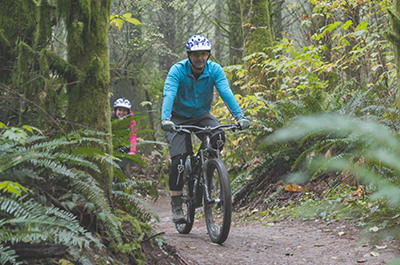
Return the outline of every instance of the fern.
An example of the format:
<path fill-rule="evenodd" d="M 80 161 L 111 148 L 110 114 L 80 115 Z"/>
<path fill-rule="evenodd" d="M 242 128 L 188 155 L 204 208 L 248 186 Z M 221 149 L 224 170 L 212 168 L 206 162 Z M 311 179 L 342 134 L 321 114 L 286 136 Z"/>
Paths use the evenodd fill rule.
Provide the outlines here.
<path fill-rule="evenodd" d="M 10 249 L 10 247 L 8 246 L 4 246 L 1 242 L 0 244 L 0 264 L 11 264 L 18 265 L 23 263 L 21 262 L 17 262 L 17 257 L 14 250 Z"/>
<path fill-rule="evenodd" d="M 154 209 L 150 204 L 134 195 L 132 195 L 122 191 L 113 191 L 113 195 L 115 198 L 115 199 L 121 201 L 119 200 L 123 199 L 127 201 L 132 205 L 133 204 L 137 205 L 139 204 L 145 207 L 147 211 L 149 211 L 157 221 L 159 221 L 159 217 Z"/>
<path fill-rule="evenodd" d="M 7 198 L 0 197 L 0 208 L 3 214 L 7 214 L 12 218 L 7 218 L 7 220 L 2 220 L 3 227 L 27 227 L 28 234 L 24 234 L 22 238 L 25 241 L 35 241 L 34 239 L 28 240 L 30 236 L 28 232 L 35 232 L 34 238 L 43 237 L 42 240 L 49 238 L 53 238 L 56 243 L 73 241 L 76 242 L 86 242 L 84 246 L 88 247 L 90 242 L 95 243 L 98 248 L 102 246 L 100 242 L 94 238 L 91 234 L 87 232 L 81 227 L 73 214 L 54 207 L 43 206 L 32 199 L 25 201 L 26 196 L 13 201 Z M 63 236 L 60 234 L 52 235 L 55 229 L 61 231 L 69 231 L 69 237 Z M 7 231 L 11 232 L 7 228 L 2 232 Z M 73 239 L 73 236 L 78 237 L 77 239 Z M 15 236 L 12 240 L 16 240 Z"/>
<path fill-rule="evenodd" d="M 87 160 L 88 157 L 95 157 L 102 153 L 96 150 L 82 149 L 74 146 L 85 143 L 89 145 L 94 142 L 101 143 L 98 139 L 87 137 L 80 137 L 76 132 L 62 139 L 48 140 L 44 137 L 28 136 L 24 139 L 15 140 L 7 128 L 0 138 L 0 153 L 0 181 L 7 181 L 11 179 L 31 188 L 24 196 L 8 195 L 0 196 L 0 243 L 15 244 L 19 242 L 53 242 L 68 246 L 72 255 L 79 257 L 83 249 L 93 246 L 99 248 L 103 246 L 100 241 L 93 236 L 91 232 L 87 231 L 72 213 L 62 206 L 67 204 L 66 197 L 62 198 L 59 191 L 65 187 L 71 193 L 79 194 L 79 199 L 87 205 L 91 205 L 91 213 L 97 216 L 114 240 L 120 242 L 120 228 L 97 181 L 81 169 L 89 169 L 99 171 L 98 166 L 92 162 Z M 8 249 L 3 248 L 0 252 L 1 258 L 15 252 Z M 93 132 L 83 132 L 88 135 Z M 59 207 L 56 207 L 51 203 L 55 203 Z M 90 264 L 89 258 L 86 263 Z"/>
<path fill-rule="evenodd" d="M 148 221 L 146 213 L 142 213 L 143 209 L 139 207 L 139 205 L 145 208 L 145 212 L 149 212 L 157 221 L 159 218 L 152 206 L 145 201 L 138 197 L 141 191 L 145 191 L 147 193 L 144 195 L 149 195 L 154 198 L 158 198 L 158 192 L 156 186 L 153 182 L 149 181 L 136 181 L 128 179 L 126 181 L 122 182 L 115 183 L 113 186 L 113 196 L 116 202 L 123 206 L 126 210 L 135 215 L 139 217 L 142 217 L 142 221 Z"/>
<path fill-rule="evenodd" d="M 2 128 L 0 138 L 0 183 L 11 180 L 20 184 L 24 187 L 28 187 L 27 192 L 22 195 L 4 193 L 0 198 L 0 244 L 12 244 L 10 249 L 0 249 L 0 256 L 13 255 L 12 245 L 21 242 L 51 242 L 67 246 L 71 255 L 82 264 L 92 264 L 93 257 L 84 255 L 83 251 L 88 247 L 103 248 L 102 244 L 92 230 L 108 235 L 110 240 L 120 244 L 122 231 L 120 225 L 96 179 L 87 173 L 87 170 L 99 172 L 99 168 L 94 161 L 111 164 L 118 167 L 115 161 L 121 158 L 128 158 L 140 164 L 146 164 L 137 156 L 122 154 L 111 155 L 92 148 L 93 144 L 106 144 L 103 140 L 96 138 L 103 133 L 87 130 L 79 132 L 73 132 L 57 139 L 48 139 L 42 135 L 38 136 L 22 133 L 14 137 L 12 132 L 19 132 L 21 129 Z M 158 196 L 156 187 L 153 182 L 127 180 L 116 184 L 113 195 L 116 202 L 132 214 L 144 221 L 148 221 L 150 213 L 158 220 L 156 213 L 146 201 L 140 198 L 141 194 L 149 194 L 154 197 Z M 95 220 L 97 226 L 92 226 L 83 220 Z"/>
<path fill-rule="evenodd" d="M 381 189 L 376 193 L 387 198 L 396 206 L 400 206 L 400 191 L 397 186 L 400 181 L 399 177 L 400 169 L 398 162 L 400 155 L 400 141 L 397 136 L 391 133 L 386 127 L 374 122 L 366 122 L 355 119 L 332 115 L 323 115 L 314 117 L 303 117 L 298 119 L 290 126 L 277 132 L 274 136 L 269 139 L 273 142 L 300 139 L 316 132 L 324 131 L 335 137 L 342 137 L 353 142 L 350 149 L 343 149 L 342 153 L 329 159 L 316 160 L 310 168 L 315 171 L 317 167 L 325 172 L 331 170 L 338 172 L 347 171 L 351 172 L 367 183 L 374 183 Z M 363 157 L 368 163 L 361 164 L 357 163 L 359 157 Z M 348 144 L 348 141 L 344 140 L 341 142 Z M 350 159 L 352 157 L 357 159 Z"/>

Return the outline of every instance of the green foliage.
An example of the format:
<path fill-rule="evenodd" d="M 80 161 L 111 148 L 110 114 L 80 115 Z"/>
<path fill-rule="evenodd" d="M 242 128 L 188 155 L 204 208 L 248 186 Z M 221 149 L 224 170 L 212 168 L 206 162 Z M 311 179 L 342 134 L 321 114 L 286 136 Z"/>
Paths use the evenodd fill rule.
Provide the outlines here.
<path fill-rule="evenodd" d="M 238 98 L 246 116 L 252 121 L 252 128 L 246 132 L 247 144 L 243 147 L 243 137 L 236 135 L 229 139 L 237 149 L 229 150 L 229 144 L 225 149 L 232 159 L 234 167 L 238 172 L 238 178 L 233 180 L 233 187 L 237 195 L 241 191 L 256 192 L 248 185 L 257 186 L 266 182 L 282 179 L 292 171 L 310 170 L 310 165 L 318 154 L 329 156 L 331 152 L 336 159 L 343 159 L 341 153 L 347 153 L 347 158 L 352 157 L 354 151 L 364 143 L 355 134 L 346 138 L 334 136 L 329 137 L 315 133 L 303 138 L 287 142 L 271 142 L 267 145 L 258 142 L 288 124 L 298 115 L 308 115 L 324 113 L 338 113 L 380 122 L 395 130 L 398 128 L 397 111 L 394 107 L 396 91 L 396 75 L 393 63 L 393 52 L 388 41 L 382 38 L 380 33 L 386 17 L 385 9 L 391 4 L 387 1 L 375 1 L 361 6 L 353 1 L 348 2 L 312 1 L 313 13 L 299 15 L 300 24 L 294 26 L 296 32 L 288 32 L 284 38 L 277 40 L 274 46 L 269 48 L 276 56 L 271 58 L 262 53 L 251 54 L 247 59 L 250 63 L 250 67 L 245 69 L 238 66 L 225 68 L 230 72 L 236 73 L 239 79 L 235 84 L 241 86 L 242 90 L 250 95 Z M 321 178 L 324 174 L 324 165 L 313 169 L 309 180 Z M 289 9 L 298 11 L 304 8 L 295 3 Z M 269 80 L 270 86 L 265 86 L 260 80 L 266 76 Z M 357 14 L 369 14 L 362 16 L 363 20 L 357 21 Z M 256 69 L 260 69 L 257 76 L 249 74 Z M 300 42 L 297 33 L 304 33 Z M 225 121 L 226 115 L 219 111 L 221 115 Z"/>
<path fill-rule="evenodd" d="M 270 141 L 277 142 L 298 139 L 304 139 L 312 134 L 325 134 L 327 139 L 328 137 L 337 138 L 343 138 L 352 140 L 352 151 L 351 155 L 356 157 L 351 160 L 357 162 L 359 158 L 364 157 L 373 171 L 369 172 L 364 170 L 362 166 L 358 166 L 350 160 L 345 158 L 337 158 L 328 160 L 325 165 L 329 168 L 334 170 L 345 169 L 349 170 L 369 182 L 377 181 L 378 185 L 383 185 L 387 183 L 387 179 L 397 180 L 392 178 L 388 175 L 382 175 L 382 169 L 389 169 L 394 173 L 394 178 L 400 171 L 400 166 L 395 162 L 399 154 L 400 141 L 396 135 L 382 125 L 372 121 L 365 121 L 358 119 L 332 115 L 298 118 L 288 127 L 281 130 L 277 131 L 275 135 L 270 137 Z M 346 151 L 338 154 L 343 156 L 347 153 Z M 400 199 L 394 199 L 395 203 L 400 202 Z M 349 141 L 344 144 L 349 146 Z M 374 167 L 379 170 L 374 171 Z"/>
<path fill-rule="evenodd" d="M 118 14 L 110 16 L 110 25 L 117 29 L 120 32 L 125 22 L 131 23 L 135 25 L 141 25 L 141 22 L 138 20 L 134 18 L 132 18 L 132 14 L 130 13 L 126 13 L 122 15 L 120 15 Z"/>
<path fill-rule="evenodd" d="M 17 256 L 15 255 L 15 251 L 9 248 L 11 247 L 7 246 L 4 246 L 1 242 L 0 244 L 0 264 L 5 264 L 10 263 L 8 264 L 13 264 L 17 265 L 22 264 L 21 262 L 17 262 Z"/>
<path fill-rule="evenodd" d="M 122 119 L 114 119 L 111 121 L 112 139 L 114 149 L 119 153 L 124 153 L 122 152 L 128 151 L 129 153 L 130 143 L 129 138 L 132 133 L 132 129 L 130 126 L 132 122 L 133 118 L 132 116 L 128 116 Z"/>
<path fill-rule="evenodd" d="M 16 194 L 20 196 L 21 196 L 21 191 L 27 192 L 27 190 L 21 185 L 19 183 L 7 181 L 2 181 L 4 182 L 0 182 L 0 191 Z"/>
<path fill-rule="evenodd" d="M 152 198 L 157 199 L 159 194 L 157 188 L 156 184 L 151 181 L 137 181 L 128 179 L 124 182 L 118 182 L 113 184 L 113 196 L 114 200 L 117 204 L 131 215 L 136 217 L 139 220 L 143 222 L 149 222 L 151 217 L 150 214 L 157 220 L 160 220 L 156 212 L 151 205 L 144 200 L 139 197 L 142 195 L 146 196 L 148 195 Z"/>
<path fill-rule="evenodd" d="M 124 234 L 124 240 L 122 244 L 111 244 L 110 247 L 111 250 L 123 255 L 129 257 L 129 260 L 134 260 L 135 264 L 146 264 L 145 260 L 145 256 L 141 248 L 141 243 L 145 240 L 147 236 L 154 234 L 155 232 L 151 226 L 147 223 L 140 222 L 138 219 L 127 213 L 123 211 L 118 210 L 116 214 L 120 223 L 124 224 L 123 228 Z"/>
<path fill-rule="evenodd" d="M 394 213 L 400 208 L 400 191 L 399 187 L 400 179 L 400 167 L 398 163 L 400 155 L 400 140 L 397 134 L 392 133 L 388 128 L 374 121 L 343 117 L 338 115 L 324 115 L 320 116 L 300 117 L 291 122 L 289 126 L 277 131 L 268 138 L 268 143 L 287 142 L 302 140 L 302 142 L 313 135 L 321 135 L 326 143 L 332 138 L 343 148 L 332 148 L 331 144 L 321 147 L 320 142 L 316 142 L 313 146 L 304 152 L 308 154 L 313 151 L 313 160 L 309 159 L 307 165 L 301 168 L 301 179 L 298 174 L 294 181 L 299 182 L 309 181 L 315 174 L 315 172 L 326 173 L 331 172 L 339 177 L 351 173 L 362 183 L 367 186 L 367 191 L 372 194 L 369 198 L 376 203 L 379 202 L 378 209 L 389 209 L 384 211 Z M 326 154 L 327 149 L 331 150 L 328 157 Z M 305 155 L 300 156 L 304 159 Z"/>
<path fill-rule="evenodd" d="M 93 137 L 94 132 L 86 131 L 81 134 L 75 133 L 53 140 L 49 140 L 43 136 L 33 134 L 34 130 L 29 127 L 21 128 L 6 128 L 2 127 L 0 141 L 0 186 L 3 191 L 0 197 L 0 220 L 2 229 L 0 231 L 0 244 L 16 244 L 20 242 L 51 242 L 68 246 L 71 254 L 77 258 L 88 259 L 81 254 L 82 250 L 91 246 L 101 249 L 102 243 L 89 232 L 101 232 L 97 226 L 85 220 L 93 220 L 104 225 L 105 232 L 116 242 L 120 241 L 120 228 L 97 181 L 83 170 L 87 168 L 99 172 L 98 166 L 89 159 L 101 159 L 105 161 L 107 156 L 98 150 L 86 148 L 90 143 L 102 141 Z M 3 247 L 5 257 L 12 255 L 12 251 Z"/>

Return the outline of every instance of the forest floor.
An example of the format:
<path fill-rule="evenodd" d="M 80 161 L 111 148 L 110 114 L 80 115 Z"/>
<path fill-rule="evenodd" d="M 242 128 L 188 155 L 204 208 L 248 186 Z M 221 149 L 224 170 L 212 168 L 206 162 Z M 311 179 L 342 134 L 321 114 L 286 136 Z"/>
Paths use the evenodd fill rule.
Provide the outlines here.
<path fill-rule="evenodd" d="M 277 264 L 281 265 L 286 264 L 297 265 L 312 264 L 390 264 L 396 258 L 400 257 L 399 246 L 393 242 L 386 242 L 372 243 L 363 239 L 361 230 L 347 221 L 326 222 L 321 220 L 305 221 L 291 218 L 286 216 L 274 221 L 261 218 L 257 218 L 250 221 L 240 218 L 238 213 L 234 213 L 232 224 L 228 239 L 221 245 L 212 243 L 208 236 L 204 217 L 197 217 L 191 232 L 187 235 L 179 234 L 172 223 L 170 206 L 168 197 L 164 195 L 152 204 L 160 219 L 159 223 L 153 219 L 153 225 L 158 232 L 163 234 L 163 239 L 173 255 L 176 262 L 151 261 L 147 264 L 205 264 L 222 264 L 226 265 L 235 264 Z"/>

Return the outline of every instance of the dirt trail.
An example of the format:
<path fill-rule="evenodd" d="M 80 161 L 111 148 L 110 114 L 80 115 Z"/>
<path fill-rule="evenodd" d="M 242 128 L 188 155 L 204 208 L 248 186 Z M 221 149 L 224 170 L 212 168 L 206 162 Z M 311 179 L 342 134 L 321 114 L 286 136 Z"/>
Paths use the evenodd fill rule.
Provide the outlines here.
<path fill-rule="evenodd" d="M 292 265 L 317 264 L 387 264 L 395 258 L 400 257 L 400 252 L 398 246 L 387 245 L 387 249 L 378 249 L 373 245 L 365 243 L 361 244 L 358 230 L 336 222 L 328 226 L 324 223 L 314 222 L 302 222 L 290 220 L 280 221 L 272 224 L 260 221 L 246 224 L 233 224 L 227 241 L 221 245 L 213 244 L 207 234 L 204 218 L 196 219 L 191 233 L 187 235 L 181 235 L 176 231 L 171 219 L 169 199 L 165 197 L 152 204 L 161 219 L 155 226 L 158 232 L 165 232 L 165 241 L 176 248 L 179 255 L 186 264 L 214 265 L 219 264 L 229 265 L 236 264 L 246 265 L 251 264 L 277 264 L 281 265 L 288 264 Z M 326 232 L 326 228 L 332 230 L 332 232 Z M 344 235 L 338 234 L 345 231 Z M 374 256 L 377 252 L 380 256 Z"/>

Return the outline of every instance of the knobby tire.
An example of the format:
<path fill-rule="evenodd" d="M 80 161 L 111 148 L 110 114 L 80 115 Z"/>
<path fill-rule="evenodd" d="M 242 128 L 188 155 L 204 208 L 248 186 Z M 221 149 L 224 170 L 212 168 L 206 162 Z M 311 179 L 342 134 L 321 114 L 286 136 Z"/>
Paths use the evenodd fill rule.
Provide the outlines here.
<path fill-rule="evenodd" d="M 208 204 L 204 202 L 205 215 L 208 233 L 212 242 L 222 244 L 227 239 L 231 225 L 232 205 L 232 199 L 229 174 L 225 165 L 220 159 L 209 159 L 206 163 L 206 174 L 208 181 L 208 189 L 213 203 Z"/>
<path fill-rule="evenodd" d="M 183 177 L 184 183 L 182 197 L 182 207 L 184 214 L 185 219 L 186 217 L 186 222 L 184 223 L 179 224 L 175 224 L 177 231 L 181 234 L 189 234 L 193 226 L 195 213 L 195 207 L 192 200 L 193 200 L 194 196 L 194 184 L 193 179 L 188 176 L 187 174 L 187 170 L 185 170 L 184 173 Z M 187 162 L 189 162 L 190 163 L 188 159 Z"/>

